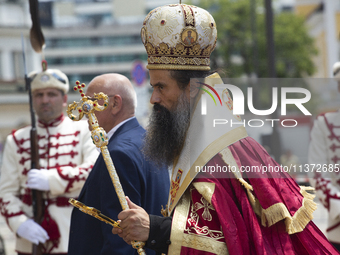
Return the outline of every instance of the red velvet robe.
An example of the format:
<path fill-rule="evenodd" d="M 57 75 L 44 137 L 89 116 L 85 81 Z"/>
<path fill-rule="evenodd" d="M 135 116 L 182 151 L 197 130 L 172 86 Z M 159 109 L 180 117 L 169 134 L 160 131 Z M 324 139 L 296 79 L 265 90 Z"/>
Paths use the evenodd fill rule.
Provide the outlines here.
<path fill-rule="evenodd" d="M 339 254 L 312 221 L 312 213 L 316 208 L 316 204 L 312 201 L 313 196 L 300 188 L 288 174 L 281 171 L 270 173 L 242 173 L 243 180 L 235 178 L 235 174 L 231 172 L 217 173 L 199 173 L 188 187 L 174 210 L 170 244 L 168 254 L 198 255 L 203 254 L 230 254 L 234 255 L 265 254 Z M 262 146 L 248 136 L 234 143 L 228 147 L 239 168 L 247 166 L 279 166 L 276 162 L 269 156 Z M 205 166 L 227 166 L 225 158 L 222 153 L 218 153 Z"/>

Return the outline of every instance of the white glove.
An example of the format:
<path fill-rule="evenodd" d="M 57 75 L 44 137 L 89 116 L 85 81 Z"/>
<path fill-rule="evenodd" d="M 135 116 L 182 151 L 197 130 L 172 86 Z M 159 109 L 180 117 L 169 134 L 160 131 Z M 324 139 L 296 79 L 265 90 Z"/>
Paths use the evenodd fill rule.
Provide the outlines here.
<path fill-rule="evenodd" d="M 44 191 L 49 191 L 50 189 L 48 178 L 48 170 L 44 169 L 39 169 L 41 170 L 36 169 L 32 169 L 28 172 L 27 177 L 27 187 L 31 189 L 34 189 Z"/>
<path fill-rule="evenodd" d="M 46 231 L 38 224 L 32 219 L 28 219 L 28 220 L 21 224 L 18 229 L 17 232 L 17 233 L 20 237 L 24 238 L 33 243 L 37 245 L 40 243 L 45 243 L 49 238 L 49 237 Z"/>

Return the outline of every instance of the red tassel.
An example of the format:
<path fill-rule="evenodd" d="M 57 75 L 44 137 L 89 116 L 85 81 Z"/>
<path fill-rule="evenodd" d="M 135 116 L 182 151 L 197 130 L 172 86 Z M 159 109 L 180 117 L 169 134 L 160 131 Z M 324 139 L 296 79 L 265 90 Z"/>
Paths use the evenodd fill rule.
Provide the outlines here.
<path fill-rule="evenodd" d="M 55 221 L 50 215 L 47 209 L 48 208 L 46 208 L 43 220 L 42 219 L 41 225 L 46 231 L 47 232 L 50 239 L 46 242 L 45 246 L 46 250 L 45 252 L 48 253 L 54 248 L 56 248 L 59 246 L 60 240 L 60 234 L 58 226 Z"/>

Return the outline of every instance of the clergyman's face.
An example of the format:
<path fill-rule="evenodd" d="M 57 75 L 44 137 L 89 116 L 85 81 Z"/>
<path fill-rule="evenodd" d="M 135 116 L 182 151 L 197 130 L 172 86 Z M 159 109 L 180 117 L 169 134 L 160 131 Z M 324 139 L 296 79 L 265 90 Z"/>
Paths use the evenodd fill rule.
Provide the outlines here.
<path fill-rule="evenodd" d="M 154 90 L 152 95 L 150 101 L 154 106 L 149 121 L 143 151 L 146 156 L 160 166 L 163 165 L 171 165 L 180 154 L 184 143 L 186 134 L 190 121 L 190 105 L 188 89 L 182 90 L 178 87 L 177 82 L 170 75 L 169 71 L 165 70 L 150 70 L 150 83 Z"/>
<path fill-rule="evenodd" d="M 174 110 L 178 101 L 178 99 L 181 95 L 181 94 L 185 93 L 185 96 L 189 99 L 190 94 L 188 89 L 182 90 L 179 87 L 175 79 L 171 77 L 169 70 L 149 70 L 150 78 L 150 84 L 153 89 L 152 97 L 151 95 L 150 102 L 152 104 L 158 104 L 164 107 L 169 110 Z"/>

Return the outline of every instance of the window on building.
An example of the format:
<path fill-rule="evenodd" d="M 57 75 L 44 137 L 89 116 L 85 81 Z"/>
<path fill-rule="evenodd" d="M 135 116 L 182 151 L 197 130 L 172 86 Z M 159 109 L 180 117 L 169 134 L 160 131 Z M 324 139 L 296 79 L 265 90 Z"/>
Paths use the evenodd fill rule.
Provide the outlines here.
<path fill-rule="evenodd" d="M 114 46 L 121 45 L 125 45 L 140 44 L 140 36 L 138 35 L 134 35 L 130 36 L 113 36 L 101 37 L 79 38 L 46 38 L 46 47 L 51 48 L 49 49 L 56 48 L 67 48 L 88 47 L 95 47 L 93 46 L 99 47 Z"/>
<path fill-rule="evenodd" d="M 13 73 L 15 78 L 20 78 L 24 77 L 25 72 L 24 68 L 23 55 L 21 51 L 15 51 L 12 53 L 13 57 Z"/>
<path fill-rule="evenodd" d="M 115 55 L 104 55 L 100 56 L 96 55 L 89 56 L 73 57 L 48 57 L 46 58 L 47 62 L 51 65 L 61 65 L 65 64 L 69 65 L 84 64 L 96 64 L 107 63 L 126 62 L 130 62 L 138 59 L 141 60 L 147 60 L 147 55 L 143 53 L 144 54 L 137 54 Z"/>

